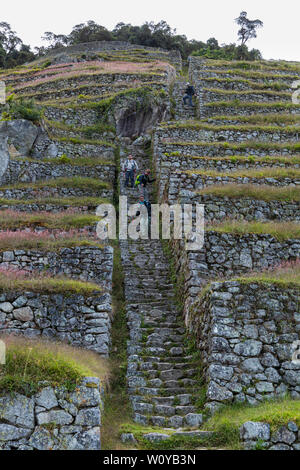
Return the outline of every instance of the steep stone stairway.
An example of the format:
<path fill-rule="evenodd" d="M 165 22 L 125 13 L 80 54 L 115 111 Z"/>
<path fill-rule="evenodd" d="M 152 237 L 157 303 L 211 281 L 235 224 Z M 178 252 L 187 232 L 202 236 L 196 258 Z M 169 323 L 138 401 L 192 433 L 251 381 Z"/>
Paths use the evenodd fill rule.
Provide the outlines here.
<path fill-rule="evenodd" d="M 188 104 L 184 105 L 183 101 L 183 97 L 185 92 L 186 86 L 188 80 L 185 80 L 181 78 L 177 78 L 173 85 L 172 96 L 174 107 L 174 119 L 178 121 L 180 120 L 184 120 L 195 119 L 196 109 L 195 103 L 192 109 Z"/>
<path fill-rule="evenodd" d="M 142 424 L 176 429 L 184 427 L 198 427 L 202 421 L 202 415 L 197 413 L 195 405 L 195 394 L 200 386 L 198 365 L 194 360 L 185 341 L 185 330 L 179 309 L 175 300 L 174 286 L 170 279 L 168 260 L 165 255 L 160 240 L 125 240 L 120 242 L 122 263 L 124 274 L 126 309 L 130 338 L 128 345 L 128 369 L 127 374 L 129 395 L 132 404 L 135 422 Z M 120 180 L 121 195 L 128 195 L 128 203 L 136 203 L 138 199 L 138 189 L 126 189 Z M 150 163 L 147 158 L 139 159 L 140 169 L 149 167 Z M 150 198 L 153 202 L 150 188 Z"/>

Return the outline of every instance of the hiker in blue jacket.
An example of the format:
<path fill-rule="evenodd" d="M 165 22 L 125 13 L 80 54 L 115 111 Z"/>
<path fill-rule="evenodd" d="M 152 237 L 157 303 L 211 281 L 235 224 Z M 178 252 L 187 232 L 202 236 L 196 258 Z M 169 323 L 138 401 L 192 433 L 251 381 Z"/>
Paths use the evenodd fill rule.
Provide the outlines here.
<path fill-rule="evenodd" d="M 187 83 L 187 88 L 186 86 L 185 94 L 183 97 L 183 101 L 185 106 L 186 104 L 186 100 L 188 100 L 189 104 L 189 106 L 194 107 L 193 102 L 193 96 L 196 94 L 193 86 L 189 83 Z"/>

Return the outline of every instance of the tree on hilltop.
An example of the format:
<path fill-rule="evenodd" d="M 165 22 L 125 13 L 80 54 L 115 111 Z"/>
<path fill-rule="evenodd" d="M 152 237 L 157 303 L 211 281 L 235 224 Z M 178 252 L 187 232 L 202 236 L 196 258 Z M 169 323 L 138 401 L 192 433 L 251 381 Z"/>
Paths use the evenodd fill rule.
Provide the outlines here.
<path fill-rule="evenodd" d="M 30 48 L 30 46 L 23 44 L 22 40 L 17 36 L 16 32 L 12 30 L 11 26 L 6 22 L 0 22 L 0 67 L 12 67 L 34 60 L 34 55 Z"/>
<path fill-rule="evenodd" d="M 245 45 L 248 40 L 252 39 L 257 37 L 257 30 L 259 27 L 263 27 L 263 23 L 262 21 L 258 19 L 254 20 L 251 20 L 247 18 L 247 12 L 243 11 L 242 10 L 239 17 L 235 19 L 235 22 L 241 27 L 238 32 L 238 39 L 241 40 L 241 46 Z"/>

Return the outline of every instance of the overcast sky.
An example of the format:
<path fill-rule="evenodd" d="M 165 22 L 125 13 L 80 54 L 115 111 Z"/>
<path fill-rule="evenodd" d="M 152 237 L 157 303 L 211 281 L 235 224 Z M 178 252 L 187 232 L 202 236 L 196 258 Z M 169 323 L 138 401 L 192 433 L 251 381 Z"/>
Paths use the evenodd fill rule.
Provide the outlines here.
<path fill-rule="evenodd" d="M 8 22 L 25 43 L 34 47 L 42 45 L 41 36 L 46 31 L 51 31 L 57 34 L 68 34 L 74 25 L 90 20 L 93 20 L 109 29 L 113 28 L 118 22 L 130 23 L 134 25 L 140 25 L 147 21 L 157 22 L 164 19 L 171 27 L 176 28 L 178 34 L 184 34 L 190 39 L 205 40 L 214 37 L 221 43 L 227 43 L 236 42 L 238 26 L 233 22 L 242 10 L 247 11 L 249 19 L 261 19 L 264 23 L 264 28 L 258 31 L 258 38 L 249 42 L 249 47 L 260 49 L 265 59 L 272 59 L 300 60 L 300 0 L 275 1 L 265 0 L 211 0 L 193 0 L 176 2 L 176 0 L 152 0 L 146 3 L 140 0 L 119 0 L 105 1 L 85 0 L 81 2 L 74 0 L 10 0 L 2 3 L 0 21 Z"/>

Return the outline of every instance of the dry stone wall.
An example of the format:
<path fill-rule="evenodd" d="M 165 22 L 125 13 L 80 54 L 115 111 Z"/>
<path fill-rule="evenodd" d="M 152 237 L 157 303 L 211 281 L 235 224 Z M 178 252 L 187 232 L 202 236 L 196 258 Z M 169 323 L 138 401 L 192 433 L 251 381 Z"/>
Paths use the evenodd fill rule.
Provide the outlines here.
<path fill-rule="evenodd" d="M 104 388 L 97 377 L 86 377 L 76 388 L 73 392 L 68 392 L 65 387 L 55 387 L 45 384 L 41 385 L 41 390 L 30 397 L 17 393 L 13 396 L 5 394 L 0 397 L 0 450 L 100 450 L 100 434 L 101 414 L 103 406 L 103 396 Z"/>
<path fill-rule="evenodd" d="M 0 293 L 0 334 L 11 335 L 20 335 L 30 338 L 42 338 L 59 340 L 77 347 L 83 347 L 94 351 L 105 357 L 109 355 L 110 341 L 110 333 L 112 313 L 110 292 L 104 293 L 99 292 L 88 296 L 68 293 L 60 294 L 53 294 L 30 292 L 20 292 L 13 291 Z"/>
<path fill-rule="evenodd" d="M 246 450 L 285 450 L 283 451 L 292 450 L 300 450 L 300 441 L 299 426 L 293 421 L 291 421 L 272 432 L 271 429 L 270 424 L 262 422 L 257 422 L 249 421 L 240 426 L 240 438 L 243 443 Z"/>
<path fill-rule="evenodd" d="M 78 246 L 73 248 L 63 248 L 56 252 L 44 252 L 40 250 L 13 250 L 0 252 L 0 267 L 12 267 L 30 272 L 48 270 L 51 274 L 56 275 L 62 274 L 71 278 L 95 282 L 110 292 L 112 288 L 113 247 L 105 246 L 103 249 L 91 246 L 85 247 Z"/>
<path fill-rule="evenodd" d="M 287 289 L 275 283 L 265 284 L 254 280 L 243 283 L 238 281 L 213 282 L 208 292 L 197 300 L 192 308 L 188 326 L 190 330 L 196 333 L 198 346 L 201 351 L 207 387 L 206 397 L 207 403 L 206 407 L 213 411 L 219 407 L 220 403 L 245 402 L 256 404 L 263 400 L 290 393 L 293 398 L 300 399 L 300 364 L 293 360 L 293 354 L 297 348 L 296 343 L 300 338 L 299 289 L 290 285 Z"/>
<path fill-rule="evenodd" d="M 198 295 L 210 279 L 231 277 L 252 271 L 260 271 L 280 264 L 287 261 L 294 261 L 298 258 L 300 250 L 300 241 L 297 239 L 291 239 L 283 241 L 279 241 L 269 234 L 254 234 L 250 233 L 241 235 L 232 233 L 224 233 L 210 230 L 206 230 L 204 238 L 204 245 L 202 249 L 198 251 L 185 251 L 182 240 L 172 240 L 171 246 L 178 276 L 183 279 L 184 289 L 183 295 L 184 305 L 184 315 L 186 323 L 189 323 L 191 305 L 192 305 Z"/>
<path fill-rule="evenodd" d="M 115 164 L 97 164 L 96 161 L 94 166 L 73 165 L 59 162 L 53 159 L 53 162 L 18 160 L 10 160 L 7 170 L 0 181 L 2 186 L 3 185 L 11 184 L 17 182 L 34 182 L 42 180 L 49 180 L 61 177 L 69 177 L 78 176 L 96 178 L 104 181 L 113 182 L 115 178 Z"/>

